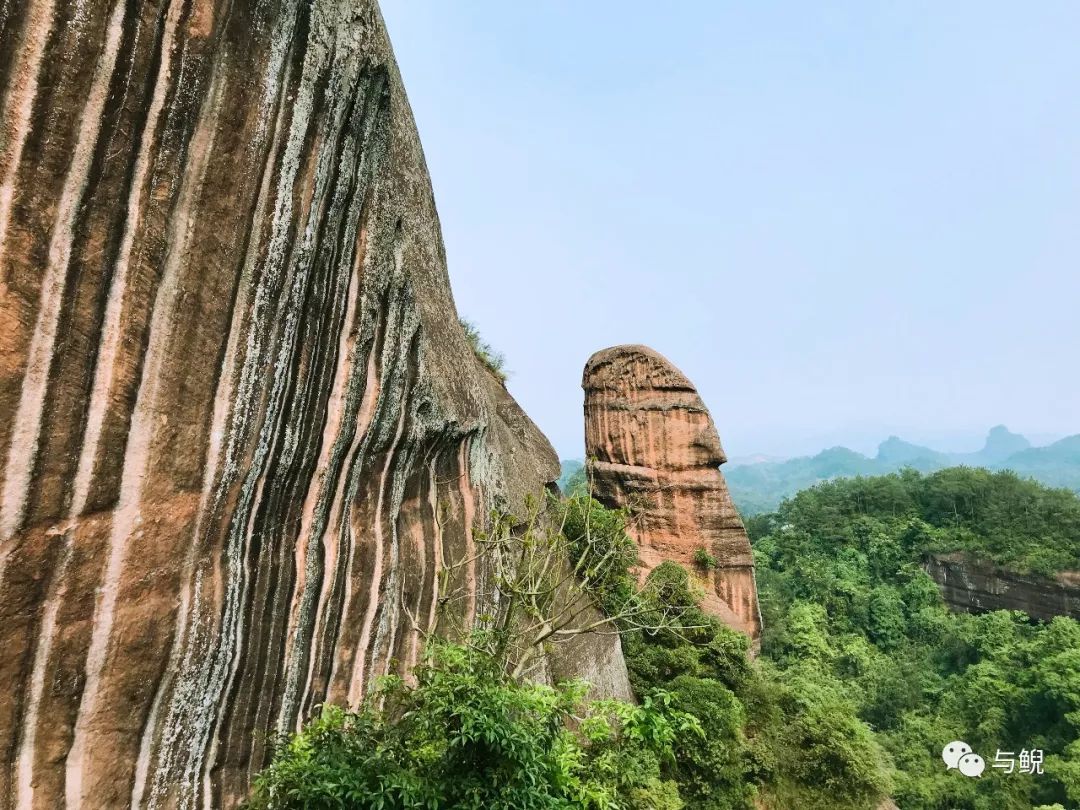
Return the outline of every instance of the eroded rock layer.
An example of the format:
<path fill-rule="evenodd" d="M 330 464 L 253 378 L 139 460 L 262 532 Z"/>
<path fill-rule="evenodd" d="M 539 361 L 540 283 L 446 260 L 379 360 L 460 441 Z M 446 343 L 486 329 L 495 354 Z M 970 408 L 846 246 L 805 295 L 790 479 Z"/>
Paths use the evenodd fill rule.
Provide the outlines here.
<path fill-rule="evenodd" d="M 559 475 L 553 449 L 494 378 L 479 365 L 455 317 L 431 189 L 416 131 L 378 10 L 371 0 L 26 0 L 0 3 L 0 679 L 0 808 L 234 807 L 266 757 L 268 741 L 324 700 L 356 702 L 378 675 L 416 660 L 420 641 L 399 605 L 422 619 L 434 611 L 435 571 L 443 559 L 468 555 L 474 522 L 498 502 L 512 507 Z"/>
<path fill-rule="evenodd" d="M 1057 616 L 1067 616 L 1080 620 L 1080 572 L 1073 571 L 1063 572 L 1053 579 L 1016 573 L 993 565 L 969 559 L 962 553 L 928 555 L 924 563 L 925 570 L 937 584 L 946 603 L 955 611 L 977 613 L 999 610 L 1022 611 L 1035 620 L 1048 621 Z"/>
<path fill-rule="evenodd" d="M 631 531 L 639 545 L 643 576 L 666 559 L 677 562 L 694 572 L 707 585 L 704 607 L 755 639 L 760 634 L 760 618 L 750 543 L 719 468 L 726 460 L 714 423 L 698 393 L 688 379 L 664 357 L 646 346 L 629 345 L 610 348 L 594 354 L 585 367 L 584 376 L 587 467 L 596 498 L 608 506 L 629 508 L 632 514 Z M 715 559 L 715 568 L 701 565 L 694 556 L 701 549 Z"/>

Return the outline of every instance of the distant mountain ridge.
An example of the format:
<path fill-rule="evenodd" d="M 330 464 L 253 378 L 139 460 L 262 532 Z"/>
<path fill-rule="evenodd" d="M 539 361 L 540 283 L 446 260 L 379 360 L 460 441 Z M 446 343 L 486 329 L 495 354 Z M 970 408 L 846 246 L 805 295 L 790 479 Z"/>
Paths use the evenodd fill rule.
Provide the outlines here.
<path fill-rule="evenodd" d="M 950 453 L 911 443 L 892 435 L 879 445 L 877 456 L 870 457 L 844 447 L 829 448 L 813 456 L 795 458 L 778 462 L 744 463 L 724 466 L 724 473 L 737 506 L 744 515 L 772 511 L 785 498 L 801 490 L 834 478 L 862 475 L 883 475 L 907 467 L 926 472 L 959 465 L 984 467 L 996 470 L 1009 469 L 1024 477 L 1031 477 L 1045 484 L 1080 491 L 1080 435 L 1070 436 L 1044 447 L 1034 447 L 1027 438 L 999 424 L 991 429 L 982 448 L 974 453 Z"/>
<path fill-rule="evenodd" d="M 911 466 L 910 462 L 923 462 L 947 465 L 985 466 L 999 464 L 1006 461 L 1016 454 L 1032 448 L 1030 441 L 1023 435 L 1011 432 L 1003 424 L 992 428 L 988 434 L 982 449 L 972 453 L 950 453 L 907 442 L 894 435 L 879 445 L 878 453 L 874 461 L 887 464 L 898 463 L 904 466 Z"/>
<path fill-rule="evenodd" d="M 981 449 L 970 453 L 949 453 L 909 442 L 892 435 L 879 445 L 877 455 L 871 457 L 842 446 L 828 448 L 815 455 L 782 460 L 760 455 L 734 459 L 722 468 L 736 506 L 744 516 L 773 511 L 783 499 L 816 484 L 836 478 L 887 474 L 908 467 L 925 472 L 961 465 L 1000 470 L 1007 469 L 1050 486 L 1063 487 L 1080 492 L 1080 434 L 1067 437 L 1046 446 L 1034 447 L 1026 437 L 1000 425 L 991 428 Z M 583 461 L 579 459 L 562 460 L 561 489 L 566 490 L 573 476 L 583 469 Z"/>

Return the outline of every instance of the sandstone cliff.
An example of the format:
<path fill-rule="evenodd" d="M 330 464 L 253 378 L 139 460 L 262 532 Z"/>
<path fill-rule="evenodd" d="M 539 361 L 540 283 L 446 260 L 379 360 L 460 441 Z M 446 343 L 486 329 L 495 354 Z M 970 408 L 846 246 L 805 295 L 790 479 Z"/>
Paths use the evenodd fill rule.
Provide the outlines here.
<path fill-rule="evenodd" d="M 666 359 L 649 347 L 632 345 L 609 348 L 592 355 L 584 370 L 586 449 L 588 471 L 596 498 L 610 507 L 629 507 L 633 516 L 631 532 L 639 544 L 643 575 L 667 559 L 678 562 L 703 578 L 707 591 L 703 606 L 731 626 L 757 638 L 761 629 L 751 549 L 743 524 L 733 504 L 719 467 L 726 459 L 714 423 L 692 383 Z M 694 554 L 702 548 L 716 559 L 716 568 L 704 571 L 694 564 Z"/>
<path fill-rule="evenodd" d="M 319 701 L 357 701 L 376 675 L 416 660 L 420 642 L 398 609 L 402 600 L 420 617 L 433 612 L 434 574 L 442 559 L 468 551 L 473 523 L 497 503 L 512 507 L 559 475 L 553 450 L 496 379 L 477 363 L 454 311 L 431 189 L 417 134 L 380 16 L 373 0 L 29 0 L 0 3 L 0 679 L 0 808 L 233 807 L 265 758 L 271 735 L 296 725 Z M 590 668 L 619 692 L 618 647 L 606 641 Z"/>
<path fill-rule="evenodd" d="M 926 571 L 937 584 L 945 601 L 953 610 L 976 613 L 998 610 L 1015 610 L 1024 612 L 1033 619 L 1048 621 L 1056 616 L 1067 616 L 1080 620 L 1080 572 L 1064 572 L 1054 579 L 1018 574 L 999 567 L 966 558 L 962 553 L 930 555 L 924 565 Z"/>

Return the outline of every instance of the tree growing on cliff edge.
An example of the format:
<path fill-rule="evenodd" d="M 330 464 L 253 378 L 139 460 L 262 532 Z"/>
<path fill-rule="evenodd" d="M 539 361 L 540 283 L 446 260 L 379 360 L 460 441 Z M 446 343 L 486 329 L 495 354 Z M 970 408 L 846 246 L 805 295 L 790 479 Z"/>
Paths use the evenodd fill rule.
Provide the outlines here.
<path fill-rule="evenodd" d="M 682 632 L 686 608 L 659 598 L 658 585 L 650 580 L 640 587 L 628 573 L 637 562 L 637 544 L 625 533 L 626 514 L 606 509 L 584 492 L 565 499 L 550 495 L 545 502 L 527 501 L 524 521 L 506 512 L 491 514 L 487 527 L 474 529 L 474 552 L 444 565 L 439 573 L 439 597 L 433 622 L 425 626 L 405 608 L 414 629 L 426 638 L 452 637 L 497 661 L 513 679 L 528 678 L 542 662 L 545 649 L 587 634 Z M 464 609 L 466 601 L 485 606 L 477 616 Z M 463 575 L 470 570 L 483 572 L 474 583 Z"/>

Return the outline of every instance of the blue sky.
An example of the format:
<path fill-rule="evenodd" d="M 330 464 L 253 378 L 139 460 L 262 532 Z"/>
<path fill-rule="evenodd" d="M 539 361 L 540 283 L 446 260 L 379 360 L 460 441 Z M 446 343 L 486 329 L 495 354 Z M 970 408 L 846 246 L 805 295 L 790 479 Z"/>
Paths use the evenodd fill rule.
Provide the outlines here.
<path fill-rule="evenodd" d="M 1002 423 L 1042 441 L 1080 430 L 1080 47 L 1080 4 L 1074 2 L 676 2 L 494 2 L 490 0 L 383 0 L 383 10 L 423 141 L 438 203 L 457 306 L 508 359 L 511 391 L 565 457 L 582 456 L 581 368 L 592 352 L 617 343 L 644 342 L 665 354 L 695 381 L 714 417 L 729 455 L 806 453 L 840 442 L 867 451 L 891 432 L 951 449 L 973 449 L 989 426 Z"/>

